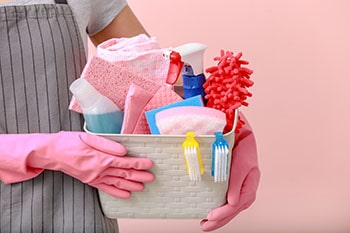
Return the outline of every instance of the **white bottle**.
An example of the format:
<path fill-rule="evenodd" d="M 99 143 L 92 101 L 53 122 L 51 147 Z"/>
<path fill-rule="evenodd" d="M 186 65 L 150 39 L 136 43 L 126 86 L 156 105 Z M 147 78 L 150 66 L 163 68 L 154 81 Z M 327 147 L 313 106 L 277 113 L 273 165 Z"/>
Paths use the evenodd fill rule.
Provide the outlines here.
<path fill-rule="evenodd" d="M 116 134 L 120 133 L 123 121 L 123 113 L 118 106 L 114 104 L 112 100 L 103 95 L 99 92 L 84 78 L 79 78 L 74 81 L 70 86 L 70 90 L 80 105 L 83 113 L 86 124 L 87 129 L 92 132 L 97 133 L 105 133 Z"/>

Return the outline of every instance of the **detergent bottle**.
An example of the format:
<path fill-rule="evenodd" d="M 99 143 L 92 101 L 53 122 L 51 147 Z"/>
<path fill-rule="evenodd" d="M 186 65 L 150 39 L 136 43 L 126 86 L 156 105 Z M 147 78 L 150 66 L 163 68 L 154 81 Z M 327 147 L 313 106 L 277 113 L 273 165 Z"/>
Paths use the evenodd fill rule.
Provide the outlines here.
<path fill-rule="evenodd" d="M 201 95 L 203 100 L 204 100 L 205 93 L 203 87 L 203 85 L 206 80 L 204 73 L 203 66 L 203 56 L 207 46 L 203 44 L 199 43 L 187 43 L 174 48 L 170 50 L 171 51 L 163 55 L 169 59 L 170 59 L 170 67 L 167 79 L 167 83 L 174 84 L 178 77 L 180 72 L 182 76 L 182 83 L 184 95 L 184 99 L 189 98 L 197 95 Z"/>
<path fill-rule="evenodd" d="M 80 105 L 85 121 L 87 129 L 92 132 L 97 133 L 105 133 L 116 134 L 120 133 L 123 121 L 123 113 L 118 106 L 114 104 L 114 102 L 99 92 L 84 78 L 79 78 L 74 81 L 70 86 L 70 90 L 73 94 L 77 101 Z"/>

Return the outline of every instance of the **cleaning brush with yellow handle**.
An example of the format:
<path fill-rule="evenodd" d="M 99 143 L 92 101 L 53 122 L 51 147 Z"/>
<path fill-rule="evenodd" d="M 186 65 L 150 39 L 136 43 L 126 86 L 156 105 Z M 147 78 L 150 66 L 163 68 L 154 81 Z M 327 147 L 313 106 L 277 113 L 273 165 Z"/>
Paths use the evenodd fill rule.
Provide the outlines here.
<path fill-rule="evenodd" d="M 200 153 L 199 146 L 198 142 L 195 140 L 194 136 L 195 136 L 194 132 L 187 132 L 186 135 L 186 139 L 183 143 L 182 146 L 184 154 L 186 165 L 187 171 L 189 175 L 190 180 L 193 181 L 201 181 L 201 176 L 204 172 L 204 170 Z"/>

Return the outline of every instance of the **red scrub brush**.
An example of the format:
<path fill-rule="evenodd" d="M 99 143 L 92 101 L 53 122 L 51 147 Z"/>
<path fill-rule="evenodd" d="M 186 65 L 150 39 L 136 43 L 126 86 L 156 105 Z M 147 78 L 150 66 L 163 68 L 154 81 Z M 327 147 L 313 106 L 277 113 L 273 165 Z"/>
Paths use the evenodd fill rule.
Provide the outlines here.
<path fill-rule="evenodd" d="M 248 106 L 247 98 L 253 96 L 247 89 L 255 83 L 249 79 L 253 71 L 241 65 L 249 65 L 249 61 L 241 60 L 242 54 L 241 52 L 235 55 L 230 51 L 221 50 L 220 57 L 215 57 L 213 61 L 218 61 L 217 66 L 210 67 L 206 69 L 206 72 L 210 74 L 203 86 L 205 93 L 205 98 L 207 102 L 206 106 L 223 111 L 226 115 L 226 119 L 227 123 L 224 130 L 224 133 L 231 131 L 234 123 L 235 115 L 235 109 L 236 109 L 242 106 Z M 236 132 L 238 132 L 245 122 L 241 119 L 239 119 L 236 128 Z"/>

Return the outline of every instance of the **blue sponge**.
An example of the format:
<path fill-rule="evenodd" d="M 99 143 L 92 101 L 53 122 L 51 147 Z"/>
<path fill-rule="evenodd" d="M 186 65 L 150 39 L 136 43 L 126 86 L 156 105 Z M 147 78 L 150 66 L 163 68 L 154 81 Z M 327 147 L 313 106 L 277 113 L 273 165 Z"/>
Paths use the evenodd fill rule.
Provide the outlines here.
<path fill-rule="evenodd" d="M 203 102 L 201 95 L 197 95 L 197 96 L 192 97 L 167 105 L 163 106 L 159 108 L 153 109 L 145 112 L 145 115 L 148 123 L 149 129 L 150 127 L 151 134 L 160 134 L 160 133 L 156 125 L 156 120 L 155 115 L 159 112 L 163 110 L 175 107 L 184 106 L 202 106 L 204 105 Z"/>

